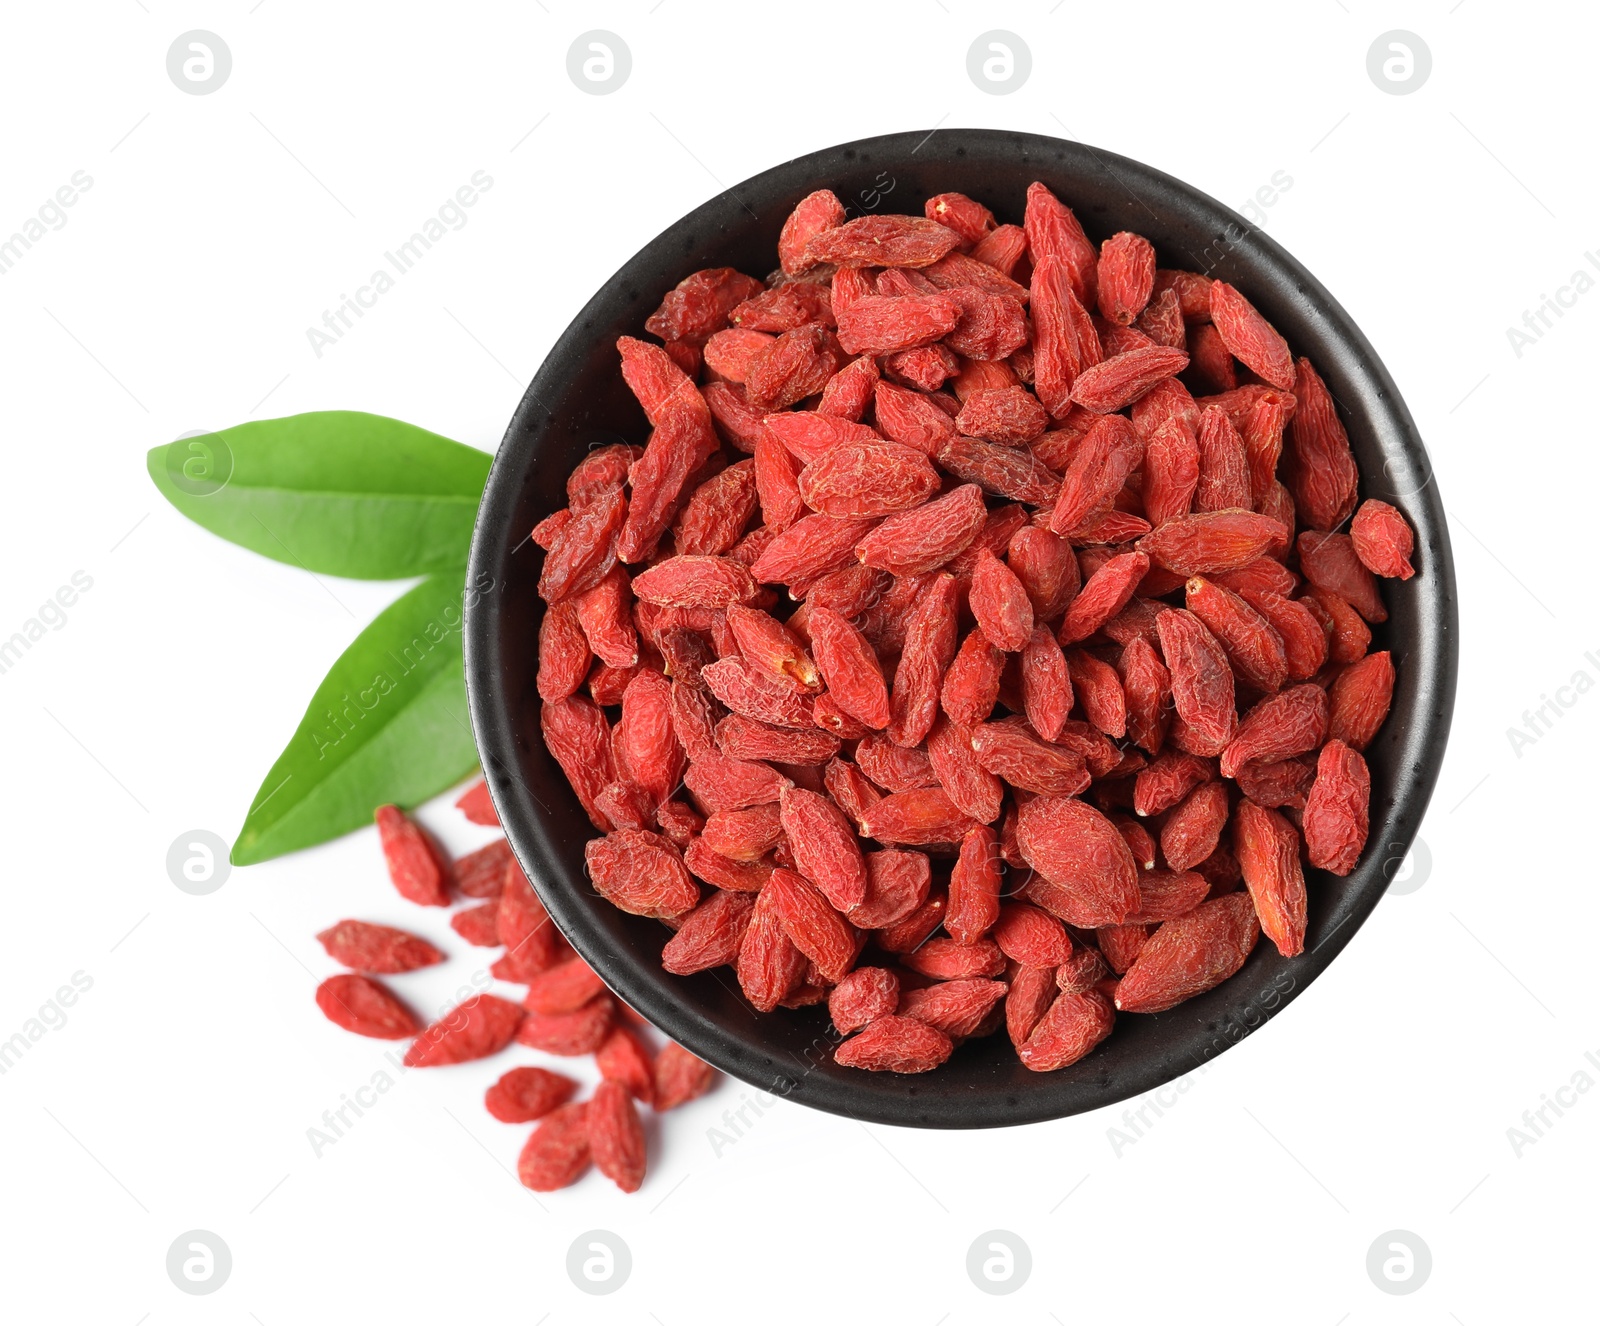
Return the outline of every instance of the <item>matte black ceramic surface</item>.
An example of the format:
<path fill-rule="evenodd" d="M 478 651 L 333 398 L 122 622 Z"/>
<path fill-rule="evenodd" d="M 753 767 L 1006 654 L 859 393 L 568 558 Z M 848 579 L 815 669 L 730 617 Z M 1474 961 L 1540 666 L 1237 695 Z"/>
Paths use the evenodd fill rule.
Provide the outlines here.
<path fill-rule="evenodd" d="M 883 136 L 821 151 L 769 170 L 697 208 L 628 261 L 576 317 L 539 370 L 506 432 L 480 508 L 471 555 L 465 662 L 472 716 L 488 782 L 511 844 L 550 911 L 572 943 L 618 993 L 665 1032 L 718 1067 L 752 1084 L 810 1106 L 873 1121 L 930 1128 L 1014 1125 L 1090 1110 L 1148 1090 L 1206 1062 L 1279 1012 L 1332 961 L 1373 909 L 1412 842 L 1442 761 L 1455 693 L 1457 626 L 1453 566 L 1441 501 L 1412 419 L 1374 350 L 1331 295 L 1277 244 L 1218 202 L 1147 166 L 1075 143 L 987 129 Z M 534 675 L 542 603 L 534 592 L 543 554 L 527 537 L 534 523 L 565 504 L 564 478 L 589 448 L 613 440 L 646 441 L 647 421 L 620 378 L 614 342 L 622 334 L 637 335 L 664 292 L 694 270 L 726 264 L 761 277 L 774 268 L 779 228 L 798 199 L 829 186 L 852 209 L 920 213 L 925 196 L 956 189 L 988 205 L 1002 221 L 1021 222 L 1026 186 L 1037 178 L 1073 207 L 1093 241 L 1129 229 L 1152 239 L 1162 265 L 1198 270 L 1236 284 L 1299 352 L 1315 362 L 1340 406 L 1362 475 L 1362 493 L 1391 501 L 1407 514 L 1419 536 L 1414 579 L 1383 582 L 1391 620 L 1375 630 L 1374 647 L 1393 650 L 1398 676 L 1392 715 L 1367 753 L 1373 780 L 1371 839 L 1357 870 L 1344 880 L 1310 871 L 1310 922 L 1305 954 L 1286 961 L 1264 939 L 1241 972 L 1221 987 L 1159 1016 L 1119 1016 L 1113 1036 L 1080 1063 L 1048 1075 L 1025 1071 L 1004 1034 L 965 1044 L 940 1070 L 914 1077 L 856 1071 L 834 1065 L 825 1007 L 755 1015 L 727 969 L 684 979 L 665 974 L 658 965 L 665 927 L 621 912 L 597 896 L 585 876 L 583 850 L 592 828 L 540 737 Z"/>

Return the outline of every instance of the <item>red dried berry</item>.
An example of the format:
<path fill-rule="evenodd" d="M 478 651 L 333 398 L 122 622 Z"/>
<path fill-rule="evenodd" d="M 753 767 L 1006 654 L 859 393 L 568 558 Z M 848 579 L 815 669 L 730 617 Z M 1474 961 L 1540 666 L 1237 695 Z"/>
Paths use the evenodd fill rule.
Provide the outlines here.
<path fill-rule="evenodd" d="M 559 1190 L 575 1182 L 590 1165 L 591 1153 L 587 1124 L 588 1102 L 580 1102 L 560 1106 L 544 1117 L 523 1148 L 518 1161 L 518 1176 L 521 1183 L 533 1191 L 546 1192 Z"/>
<path fill-rule="evenodd" d="M 712 1067 L 675 1042 L 668 1042 L 656 1057 L 654 1065 L 653 1108 L 659 1113 L 675 1108 L 706 1093 L 715 1082 L 716 1074 Z"/>
<path fill-rule="evenodd" d="M 645 1172 L 646 1146 L 642 1126 L 628 1090 L 620 1081 L 602 1080 L 588 1104 L 587 1128 L 591 1153 L 596 1167 L 625 1192 L 635 1192 L 642 1184 Z"/>
<path fill-rule="evenodd" d="M 569 1100 L 577 1085 L 572 1078 L 537 1067 L 519 1067 L 506 1072 L 485 1093 L 485 1108 L 495 1119 L 507 1123 L 525 1123 L 544 1117 Z"/>
<path fill-rule="evenodd" d="M 1329 690 L 1329 737 L 1349 745 L 1355 751 L 1364 751 L 1388 715 L 1396 676 L 1389 651 L 1381 651 L 1362 658 L 1338 674 Z"/>
<path fill-rule="evenodd" d="M 479 994 L 456 1006 L 419 1034 L 405 1054 L 404 1063 L 407 1068 L 443 1066 L 475 1060 L 497 1053 L 512 1041 L 523 1018 L 523 1010 L 517 1005 L 493 995 Z"/>
<path fill-rule="evenodd" d="M 1404 516 L 1390 504 L 1369 497 L 1357 511 L 1351 522 L 1350 535 L 1355 551 L 1363 565 L 1376 575 L 1404 579 L 1408 579 L 1415 574 L 1410 559 L 1414 546 L 1414 534 Z"/>
<path fill-rule="evenodd" d="M 1056 890 L 1050 904 L 1035 896 L 1034 900 L 1069 923 L 1086 928 L 1118 924 L 1139 906 L 1137 868 L 1124 839 L 1105 816 L 1083 802 L 1066 797 L 1039 796 L 1021 806 L 1018 823 L 1018 845 L 1030 865 Z"/>
<path fill-rule="evenodd" d="M 375 818 L 390 877 L 400 895 L 412 902 L 428 906 L 448 906 L 450 882 L 447 867 L 440 852 L 421 828 L 397 807 L 387 804 L 376 809 Z"/>
<path fill-rule="evenodd" d="M 340 964 L 358 971 L 376 974 L 397 974 L 436 964 L 445 956 L 426 940 L 399 929 L 355 920 L 344 920 L 316 935 L 331 958 Z"/>
<path fill-rule="evenodd" d="M 834 1053 L 835 1062 L 845 1067 L 901 1073 L 929 1072 L 947 1060 L 953 1048 L 950 1038 L 940 1031 L 914 1018 L 890 1014 L 877 1018 L 854 1036 L 842 1043 Z"/>
<path fill-rule="evenodd" d="M 1115 1006 L 1124 1012 L 1159 1013 L 1210 989 L 1234 974 L 1244 963 L 1261 932 L 1249 894 L 1236 893 L 1204 902 L 1183 916 L 1162 924 L 1144 945 L 1132 966 L 1123 976 L 1115 995 Z"/>
<path fill-rule="evenodd" d="M 1318 757 L 1315 780 L 1306 798 L 1302 821 L 1310 865 L 1341 876 L 1350 874 L 1359 859 L 1368 837 L 1371 784 L 1369 772 L 1363 756 L 1340 740 L 1328 741 Z"/>
<path fill-rule="evenodd" d="M 343 1029 L 364 1036 L 380 1039 L 402 1039 L 416 1035 L 421 1029 L 421 1024 L 410 1010 L 382 984 L 368 977 L 354 974 L 340 974 L 326 979 L 318 986 L 315 996 L 319 1008 L 328 1019 Z"/>

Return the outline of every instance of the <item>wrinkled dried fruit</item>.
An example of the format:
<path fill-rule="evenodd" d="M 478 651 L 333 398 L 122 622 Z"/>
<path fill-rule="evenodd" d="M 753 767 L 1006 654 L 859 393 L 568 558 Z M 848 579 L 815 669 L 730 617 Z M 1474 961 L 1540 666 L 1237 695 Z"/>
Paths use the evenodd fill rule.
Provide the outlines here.
<path fill-rule="evenodd" d="M 343 920 L 315 936 L 330 956 L 337 962 L 356 971 L 377 974 L 397 974 L 442 962 L 444 955 L 426 940 L 395 928 L 354 920 Z"/>
<path fill-rule="evenodd" d="M 573 1184 L 590 1165 L 591 1151 L 587 1124 L 588 1102 L 579 1102 L 561 1106 L 545 1116 L 524 1147 L 518 1159 L 518 1178 L 524 1186 L 539 1192 L 555 1191 Z"/>
<path fill-rule="evenodd" d="M 376 1039 L 402 1039 L 416 1035 L 421 1029 L 421 1024 L 410 1010 L 382 984 L 365 976 L 346 973 L 327 978 L 318 986 L 315 996 L 319 1008 L 328 1019 L 345 1030 Z"/>
<path fill-rule="evenodd" d="M 1409 579 L 1415 573 L 1410 561 L 1414 545 L 1414 534 L 1404 516 L 1390 504 L 1369 497 L 1357 510 L 1351 524 L 1350 535 L 1355 551 L 1363 565 L 1374 574 L 1387 577 Z"/>
<path fill-rule="evenodd" d="M 690 273 L 645 322 L 664 345 L 620 337 L 621 373 L 653 431 L 588 452 L 568 476 L 565 506 L 538 521 L 532 540 L 544 554 L 537 682 L 544 740 L 598 833 L 585 855 L 598 894 L 667 926 L 662 966 L 684 976 L 729 965 L 757 1011 L 830 1004 L 842 1064 L 926 1072 L 959 1041 L 1005 1030 L 1027 1067 L 1046 1072 L 1079 1060 L 1110 1032 L 1115 1008 L 1155 1012 L 1214 985 L 1242 965 L 1261 926 L 1288 952 L 1304 941 L 1299 838 L 1319 868 L 1352 870 L 1364 845 L 1371 783 L 1361 756 L 1391 706 L 1396 674 L 1388 652 L 1366 655 L 1387 609 L 1374 576 L 1409 577 L 1415 537 L 1399 510 L 1359 496 L 1356 462 L 1328 388 L 1236 287 L 1195 272 L 1159 267 L 1150 241 L 1126 231 L 1092 242 L 1068 205 L 1036 181 L 1015 226 L 964 193 L 934 195 L 917 215 L 847 214 L 828 189 L 802 199 L 778 237 L 779 269 L 763 282 L 723 266 Z M 617 1003 L 559 937 L 503 842 L 456 863 L 460 892 L 497 901 L 451 918 L 469 941 L 510 945 L 491 971 L 529 987 L 518 1039 L 563 1053 L 599 1052 L 604 1076 L 662 1107 L 703 1091 L 711 1070 L 681 1050 L 652 1062 L 634 1030 L 616 1030 Z M 450 863 L 391 807 L 407 896 L 448 902 Z M 586 1160 L 569 1146 L 550 1173 L 580 1172 Z M 462 808 L 495 821 L 482 785 Z M 856 969 L 864 952 L 897 965 Z"/>
<path fill-rule="evenodd" d="M 421 828 L 396 806 L 380 806 L 374 814 L 390 877 L 400 895 L 413 903 L 430 906 L 446 906 L 449 902 L 450 880 L 447 865 L 441 853 Z"/>
<path fill-rule="evenodd" d="M 588 1104 L 587 1128 L 592 1156 L 597 1168 L 625 1192 L 636 1192 L 642 1184 L 645 1170 L 645 1138 L 638 1115 L 627 1088 L 620 1081 L 602 1080 Z"/>
<path fill-rule="evenodd" d="M 836 1049 L 834 1059 L 840 1066 L 901 1073 L 925 1072 L 936 1068 L 948 1058 L 953 1048 L 950 1038 L 940 1031 L 914 1018 L 890 1014 L 876 1019 Z"/>
<path fill-rule="evenodd" d="M 481 994 L 472 997 L 445 1014 L 421 1033 L 408 1049 L 403 1061 L 407 1068 L 450 1065 L 482 1058 L 499 1052 L 514 1038 L 523 1019 L 523 1010 L 517 1005 L 493 995 Z"/>
<path fill-rule="evenodd" d="M 1367 839 L 1369 823 L 1370 777 L 1364 757 L 1340 740 L 1329 741 L 1318 756 L 1315 780 L 1305 801 L 1302 823 L 1310 864 L 1340 876 L 1349 874 L 1359 859 Z"/>
<path fill-rule="evenodd" d="M 1116 988 L 1115 1005 L 1123 1012 L 1159 1013 L 1216 986 L 1239 970 L 1258 940 L 1261 929 L 1249 894 L 1235 893 L 1204 902 L 1185 915 L 1162 924 L 1146 943 Z"/>
<path fill-rule="evenodd" d="M 525 1066 L 510 1070 L 499 1078 L 485 1093 L 485 1108 L 495 1119 L 508 1123 L 523 1123 L 542 1118 L 569 1100 L 578 1084 L 572 1079 L 542 1068 Z"/>

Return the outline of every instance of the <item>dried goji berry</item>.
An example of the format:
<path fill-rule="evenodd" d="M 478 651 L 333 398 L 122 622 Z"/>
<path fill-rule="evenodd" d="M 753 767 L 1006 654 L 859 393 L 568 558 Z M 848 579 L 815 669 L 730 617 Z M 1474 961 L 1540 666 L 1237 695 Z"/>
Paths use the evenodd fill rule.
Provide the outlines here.
<path fill-rule="evenodd" d="M 518 1160 L 518 1176 L 521 1183 L 533 1191 L 545 1192 L 559 1190 L 575 1182 L 590 1165 L 591 1153 L 587 1124 L 588 1102 L 578 1102 L 560 1106 L 544 1117 L 523 1148 Z"/>
<path fill-rule="evenodd" d="M 1369 497 L 1359 508 L 1352 519 L 1350 534 L 1354 549 L 1363 565 L 1376 575 L 1408 579 L 1415 573 L 1410 561 L 1414 545 L 1414 534 L 1404 516 L 1390 504 Z"/>
<path fill-rule="evenodd" d="M 600 895 L 622 910 L 644 916 L 673 917 L 691 909 L 699 899 L 699 890 L 670 841 L 659 835 L 635 830 L 619 830 L 586 843 L 584 860 L 590 877 Z"/>
<path fill-rule="evenodd" d="M 1241 719 L 1235 736 L 1222 753 L 1220 767 L 1223 777 L 1235 778 L 1241 766 L 1250 761 L 1274 762 L 1317 749 L 1326 737 L 1329 724 L 1329 706 L 1327 694 L 1315 684 L 1304 684 L 1259 701 Z"/>
<path fill-rule="evenodd" d="M 1369 831 L 1370 774 L 1363 756 L 1342 741 L 1333 739 L 1324 746 L 1317 760 L 1316 776 L 1305 801 L 1302 823 L 1310 864 L 1340 876 L 1349 874 L 1361 856 Z"/>
<path fill-rule="evenodd" d="M 1285 389 L 1293 388 L 1297 404 L 1289 428 L 1292 457 L 1291 480 L 1295 504 L 1302 519 L 1314 529 L 1336 530 L 1356 507 L 1358 474 L 1344 426 L 1338 416 L 1333 399 L 1319 374 L 1306 358 L 1296 361 L 1297 376 Z"/>
<path fill-rule="evenodd" d="M 943 566 L 972 542 L 984 525 L 987 515 L 981 488 L 969 482 L 914 509 L 889 516 L 860 540 L 855 551 L 862 563 L 902 577 L 929 572 Z"/>
<path fill-rule="evenodd" d="M 1137 868 L 1124 839 L 1100 812 L 1080 801 L 1060 796 L 1038 796 L 1020 808 L 1017 838 L 1024 857 L 1044 878 L 1060 890 L 1061 907 L 1049 907 L 1070 924 L 1091 928 L 1118 924 L 1139 906 Z"/>
<path fill-rule="evenodd" d="M 318 986 L 315 996 L 319 1008 L 328 1019 L 345 1030 L 377 1039 L 401 1039 L 417 1035 L 422 1026 L 410 1009 L 381 984 L 367 976 L 346 973 L 329 977 Z"/>
<path fill-rule="evenodd" d="M 856 832 L 838 808 L 828 798 L 797 786 L 783 791 L 780 803 L 783 828 L 801 874 L 820 889 L 834 907 L 844 911 L 862 902 L 866 896 L 867 874 Z"/>
<path fill-rule="evenodd" d="M 1206 858 L 1214 851 L 1229 814 L 1229 797 L 1224 783 L 1207 781 L 1195 788 L 1167 819 L 1161 830 L 1162 856 L 1173 871 L 1186 871 Z"/>
<path fill-rule="evenodd" d="M 1286 342 L 1237 289 L 1225 282 L 1218 280 L 1211 283 L 1209 298 L 1212 322 L 1230 353 L 1271 385 L 1285 391 L 1293 390 L 1296 384 L 1293 361 Z"/>
<path fill-rule="evenodd" d="M 593 1053 L 606 1039 L 614 1023 L 616 1004 L 610 994 L 599 994 L 578 1009 L 564 1014 L 525 1014 L 516 1033 L 516 1039 L 519 1043 L 556 1055 L 571 1057 Z"/>
<path fill-rule="evenodd" d="M 1389 651 L 1381 651 L 1364 657 L 1339 673 L 1329 689 L 1329 718 L 1328 733 L 1331 739 L 1343 742 L 1356 751 L 1364 751 L 1388 715 L 1396 676 Z"/>
<path fill-rule="evenodd" d="M 1361 563 L 1349 535 L 1309 530 L 1299 534 L 1296 544 L 1302 570 L 1314 589 L 1340 597 L 1357 610 L 1367 622 L 1382 623 L 1388 615 L 1372 573 Z"/>
<path fill-rule="evenodd" d="M 428 906 L 445 906 L 449 904 L 450 881 L 449 868 L 442 854 L 423 829 L 395 806 L 387 805 L 377 808 L 375 819 L 390 878 L 398 892 L 409 901 Z"/>
<path fill-rule="evenodd" d="M 672 1109 L 704 1094 L 714 1083 L 716 1075 L 712 1067 L 675 1042 L 668 1042 L 655 1057 L 654 1066 L 653 1108 L 658 1113 Z"/>
<path fill-rule="evenodd" d="M 1116 1016 L 1111 1001 L 1097 991 L 1091 990 L 1078 993 L 1062 991 L 1037 1023 L 1024 1043 L 1018 1047 L 1018 1056 L 1026 1068 L 1039 1072 L 1055 1071 L 1081 1059 L 1110 1034 Z"/>
<path fill-rule="evenodd" d="M 356 920 L 343 920 L 315 936 L 335 962 L 358 971 L 376 974 L 397 974 L 436 964 L 445 956 L 428 941 L 399 929 Z"/>
<path fill-rule="evenodd" d="M 523 1019 L 523 1010 L 517 1005 L 493 995 L 479 994 L 456 1006 L 419 1034 L 405 1054 L 404 1063 L 407 1068 L 449 1065 L 482 1058 L 497 1053 L 512 1041 Z"/>
<path fill-rule="evenodd" d="M 1248 893 L 1237 893 L 1204 902 L 1183 916 L 1162 924 L 1144 945 L 1137 958 L 1117 987 L 1114 1004 L 1121 1011 L 1158 1013 L 1217 986 L 1240 969 L 1259 937 L 1261 928 Z"/>
<path fill-rule="evenodd" d="M 1234 818 L 1234 850 L 1262 929 L 1286 958 L 1302 953 L 1307 922 L 1307 895 L 1300 860 L 1300 838 L 1295 828 L 1279 812 L 1262 808 L 1246 799 L 1240 802 Z"/>
<path fill-rule="evenodd" d="M 1234 736 L 1238 722 L 1233 673 L 1223 648 L 1197 616 L 1185 610 L 1175 609 L 1161 614 L 1155 622 L 1163 656 L 1171 678 L 1174 709 L 1194 740 L 1204 744 L 1195 754 L 1220 754 Z"/>
<path fill-rule="evenodd" d="M 485 1108 L 495 1119 L 506 1123 L 524 1123 L 540 1119 L 568 1101 L 578 1084 L 572 1079 L 539 1067 L 526 1066 L 513 1069 L 502 1075 L 485 1093 Z"/>
<path fill-rule="evenodd" d="M 642 1126 L 627 1087 L 618 1081 L 602 1080 L 588 1104 L 587 1128 L 591 1153 L 596 1167 L 625 1192 L 635 1192 L 642 1184 L 645 1172 L 646 1146 Z"/>
<path fill-rule="evenodd" d="M 940 1031 L 914 1018 L 892 1014 L 876 1018 L 835 1050 L 834 1059 L 841 1066 L 900 1073 L 929 1072 L 947 1060 L 953 1047 L 950 1038 Z"/>

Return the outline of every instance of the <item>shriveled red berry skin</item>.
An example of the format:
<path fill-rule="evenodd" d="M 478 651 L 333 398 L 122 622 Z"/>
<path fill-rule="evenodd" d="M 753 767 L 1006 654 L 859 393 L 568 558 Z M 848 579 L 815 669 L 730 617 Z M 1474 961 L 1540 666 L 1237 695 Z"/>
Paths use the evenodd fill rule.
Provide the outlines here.
<path fill-rule="evenodd" d="M 355 920 L 344 920 L 316 935 L 319 941 L 334 960 L 355 970 L 375 974 L 395 974 L 443 962 L 444 955 L 428 941 L 402 930 Z"/>
<path fill-rule="evenodd" d="M 517 1005 L 493 995 L 481 994 L 472 997 L 445 1014 L 421 1033 L 408 1049 L 403 1062 L 407 1068 L 450 1065 L 485 1057 L 496 1053 L 511 1042 L 523 1019 L 523 1010 Z"/>
<path fill-rule="evenodd" d="M 1159 1013 L 1218 985 L 1239 970 L 1260 936 L 1260 927 L 1250 896 L 1242 891 L 1204 902 L 1186 915 L 1164 923 L 1146 943 L 1117 986 L 1115 1006 L 1124 1012 Z"/>
<path fill-rule="evenodd" d="M 1307 895 L 1300 859 L 1300 837 L 1294 826 L 1277 811 L 1268 810 L 1244 799 L 1235 812 L 1234 849 L 1263 930 L 1286 958 L 1303 952 L 1307 920 Z"/>
<path fill-rule="evenodd" d="M 620 1081 L 602 1080 L 588 1104 L 587 1126 L 591 1151 L 595 1165 L 624 1192 L 635 1192 L 642 1184 L 645 1172 L 646 1144 L 642 1126 L 628 1090 Z"/>
<path fill-rule="evenodd" d="M 488 1089 L 485 1096 L 485 1108 L 494 1118 L 507 1123 L 525 1123 L 541 1118 L 568 1100 L 578 1085 L 572 1078 L 537 1067 L 526 1066 L 509 1070 Z"/>
<path fill-rule="evenodd" d="M 1223 648 L 1198 617 L 1185 610 L 1175 609 L 1161 614 L 1155 621 L 1162 654 L 1170 675 L 1174 707 L 1194 738 L 1204 742 L 1201 754 L 1220 754 L 1235 735 L 1238 723 L 1233 673 Z"/>
<path fill-rule="evenodd" d="M 394 805 L 378 807 L 375 817 L 391 880 L 400 894 L 409 901 L 428 906 L 446 906 L 449 902 L 450 882 L 442 856 L 420 827 Z"/>
<path fill-rule="evenodd" d="M 729 267 L 692 272 L 645 325 L 664 345 L 620 337 L 622 375 L 653 431 L 589 453 L 567 479 L 567 506 L 540 521 L 531 538 L 544 551 L 538 685 L 545 741 L 600 835 L 586 850 L 595 891 L 625 910 L 662 921 L 662 966 L 684 976 L 729 966 L 757 1013 L 830 1005 L 841 1066 L 931 1072 L 963 1041 L 1005 1032 L 1028 1069 L 1055 1072 L 1091 1054 L 1121 1010 L 1159 1013 L 1237 972 L 1264 930 L 1285 955 L 1306 944 L 1303 866 L 1344 874 L 1361 861 L 1372 783 L 1360 751 L 1375 739 L 1393 701 L 1394 660 L 1368 651 L 1387 609 L 1375 577 L 1411 576 L 1415 535 L 1394 505 L 1360 498 L 1355 460 L 1331 392 L 1251 302 L 1258 291 L 1156 265 L 1152 244 L 1129 231 L 1092 243 L 1069 206 L 1036 182 L 1016 226 L 960 193 L 855 217 L 826 189 L 801 200 L 779 237 L 779 269 L 762 282 Z M 605 1078 L 660 1109 L 706 1090 L 712 1071 L 686 1052 L 652 1057 L 616 1000 L 560 939 L 505 847 L 450 863 L 434 850 L 415 860 L 441 884 L 409 891 L 497 899 L 451 918 L 465 938 L 509 943 L 492 972 L 529 988 L 516 1038 L 553 1054 L 596 1053 Z M 589 1161 L 589 1125 L 528 1147 L 535 1187 L 571 1181 Z M 605 1171 L 636 1186 L 627 1130 L 613 1128 Z"/>
<path fill-rule="evenodd" d="M 1018 1050 L 1018 1055 L 1025 1067 L 1038 1072 L 1055 1071 L 1081 1059 L 1111 1033 L 1115 1017 L 1112 1001 L 1098 991 L 1091 990 L 1080 993 L 1061 991 Z"/>
<path fill-rule="evenodd" d="M 936 1068 L 948 1058 L 953 1047 L 950 1038 L 943 1033 L 915 1019 L 891 1014 L 877 1018 L 835 1050 L 835 1062 L 846 1067 L 902 1073 L 926 1072 Z"/>
<path fill-rule="evenodd" d="M 518 1176 L 521 1183 L 533 1191 L 546 1192 L 559 1190 L 575 1182 L 591 1163 L 591 1150 L 587 1126 L 588 1102 L 577 1102 L 560 1106 L 544 1117 L 523 1148 L 518 1160 Z"/>
<path fill-rule="evenodd" d="M 412 1012 L 384 986 L 369 977 L 347 973 L 329 977 L 318 986 L 315 996 L 319 1008 L 329 1020 L 344 1029 L 361 1035 L 379 1039 L 403 1039 L 417 1034 L 422 1027 Z"/>
<path fill-rule="evenodd" d="M 1332 740 L 1324 746 L 1318 758 L 1316 777 L 1305 802 L 1302 823 L 1310 864 L 1339 876 L 1349 875 L 1359 860 L 1368 836 L 1371 780 L 1363 755 L 1340 740 Z"/>
<path fill-rule="evenodd" d="M 1415 573 L 1410 560 L 1414 547 L 1414 534 L 1404 516 L 1393 506 L 1380 500 L 1368 498 L 1357 511 L 1351 523 L 1350 534 L 1356 552 L 1364 566 L 1376 575 L 1408 579 Z"/>
<path fill-rule="evenodd" d="M 1041 796 L 1030 800 L 1020 810 L 1017 840 L 1025 858 L 1060 893 L 1057 904 L 1042 903 L 1070 924 L 1088 928 L 1117 924 L 1139 907 L 1137 867 L 1123 837 L 1099 811 L 1075 798 Z"/>

